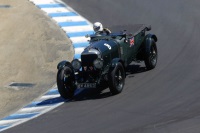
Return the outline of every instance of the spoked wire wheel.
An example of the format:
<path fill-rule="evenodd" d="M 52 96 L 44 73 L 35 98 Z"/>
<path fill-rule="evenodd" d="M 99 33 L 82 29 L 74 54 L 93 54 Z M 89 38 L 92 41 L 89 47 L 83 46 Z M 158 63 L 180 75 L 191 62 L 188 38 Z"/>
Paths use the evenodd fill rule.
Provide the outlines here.
<path fill-rule="evenodd" d="M 116 94 L 121 93 L 121 92 L 123 89 L 125 82 L 125 73 L 123 65 L 119 62 L 118 63 L 115 67 L 114 69 L 109 72 L 109 82 L 108 80 L 109 84 L 109 88 L 111 92 L 111 93 L 115 95 Z"/>
<path fill-rule="evenodd" d="M 155 41 L 152 39 L 151 43 L 146 44 L 145 47 L 146 47 L 145 50 L 146 48 L 145 55 L 145 61 L 144 59 L 145 63 L 147 70 L 150 70 L 156 67 L 158 55 L 157 51 L 157 47 Z"/>
<path fill-rule="evenodd" d="M 122 74 L 120 70 L 121 69 L 118 69 L 115 75 L 115 82 L 116 80 L 115 85 L 119 87 L 117 88 L 122 88 L 123 86 L 123 81 Z"/>
<path fill-rule="evenodd" d="M 156 66 L 157 62 L 157 49 L 155 45 L 153 45 L 152 47 L 151 45 L 151 50 L 150 57 L 149 57 L 152 65 L 155 66 Z"/>
<path fill-rule="evenodd" d="M 63 97 L 65 99 L 71 99 L 73 97 L 75 88 L 74 89 L 73 81 L 74 77 L 73 72 L 70 67 L 65 66 L 64 68 L 58 71 L 57 76 L 57 84 L 58 90 L 62 98 Z"/>

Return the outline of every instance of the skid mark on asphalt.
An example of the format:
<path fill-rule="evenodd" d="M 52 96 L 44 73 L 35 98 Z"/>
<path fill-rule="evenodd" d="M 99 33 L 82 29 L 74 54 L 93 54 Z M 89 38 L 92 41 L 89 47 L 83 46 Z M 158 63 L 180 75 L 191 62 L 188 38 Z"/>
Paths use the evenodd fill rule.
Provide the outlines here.
<path fill-rule="evenodd" d="M 94 33 L 91 23 L 61 1 L 57 0 L 28 0 L 31 2 L 37 7 L 43 11 L 50 17 L 51 17 L 53 21 L 57 23 L 60 28 L 64 31 L 71 41 L 75 51 L 74 58 L 80 59 L 80 55 L 84 48 L 89 45 L 88 40 L 89 39 L 85 37 L 85 35 Z M 63 103 L 69 101 L 62 98 L 61 98 L 59 93 L 57 89 L 57 87 L 53 87 L 45 94 L 43 96 L 24 107 L 15 113 L 0 120 L 0 132 L 20 124 L 37 117 L 63 104 Z M 75 92 L 75 96 L 80 94 L 82 90 L 80 89 Z"/>

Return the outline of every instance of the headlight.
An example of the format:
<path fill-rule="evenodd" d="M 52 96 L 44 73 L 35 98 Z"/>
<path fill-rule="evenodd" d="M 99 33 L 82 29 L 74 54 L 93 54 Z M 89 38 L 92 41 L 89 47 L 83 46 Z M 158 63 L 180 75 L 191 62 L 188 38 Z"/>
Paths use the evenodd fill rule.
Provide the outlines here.
<path fill-rule="evenodd" d="M 79 70 L 81 67 L 81 63 L 78 59 L 74 59 L 71 63 L 73 68 L 76 70 Z"/>
<path fill-rule="evenodd" d="M 103 67 L 103 59 L 97 58 L 98 59 L 94 60 L 93 64 L 95 68 L 100 69 Z"/>

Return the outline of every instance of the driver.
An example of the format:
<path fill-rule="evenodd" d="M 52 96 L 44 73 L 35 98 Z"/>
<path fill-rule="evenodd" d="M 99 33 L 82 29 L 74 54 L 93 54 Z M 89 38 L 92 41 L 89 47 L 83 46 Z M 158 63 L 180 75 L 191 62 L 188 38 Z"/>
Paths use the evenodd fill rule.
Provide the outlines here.
<path fill-rule="evenodd" d="M 103 26 L 100 22 L 96 22 L 93 24 L 93 28 L 95 32 L 95 35 L 105 35 L 106 34 L 107 35 L 111 33 L 111 31 L 107 28 L 103 28 Z"/>

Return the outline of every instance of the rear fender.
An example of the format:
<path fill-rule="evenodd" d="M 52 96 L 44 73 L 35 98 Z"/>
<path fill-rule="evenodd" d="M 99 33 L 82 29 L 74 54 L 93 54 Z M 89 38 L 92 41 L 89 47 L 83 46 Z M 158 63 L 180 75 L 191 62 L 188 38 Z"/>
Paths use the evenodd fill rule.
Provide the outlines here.
<path fill-rule="evenodd" d="M 144 43 L 145 47 L 145 51 L 147 51 L 145 52 L 150 51 L 150 46 L 152 45 L 153 41 L 156 42 L 157 42 L 157 38 L 156 35 L 152 34 L 148 34 L 147 36 L 146 34 L 145 41 L 145 45 Z"/>
<path fill-rule="evenodd" d="M 145 50 L 144 48 L 145 52 L 144 50 L 145 53 L 144 56 L 150 56 L 146 54 L 148 53 L 149 55 L 150 53 L 149 52 L 152 45 L 153 43 L 154 45 L 156 41 L 157 43 L 157 37 L 153 34 L 148 34 L 145 38 L 145 42 L 144 46 Z"/>
<path fill-rule="evenodd" d="M 146 41 L 150 41 L 152 38 L 156 43 L 158 41 L 157 36 L 153 34 L 147 34 L 145 38 Z"/>

